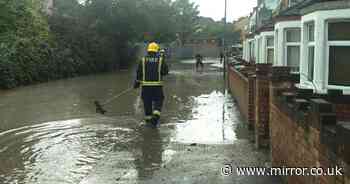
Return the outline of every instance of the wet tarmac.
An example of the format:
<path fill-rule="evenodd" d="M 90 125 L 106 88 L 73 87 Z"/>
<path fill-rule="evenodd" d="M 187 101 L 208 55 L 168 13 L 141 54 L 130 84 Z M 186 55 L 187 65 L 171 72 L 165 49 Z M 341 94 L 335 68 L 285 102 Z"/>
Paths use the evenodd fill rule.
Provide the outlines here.
<path fill-rule="evenodd" d="M 252 137 L 241 118 L 235 103 L 231 96 L 223 88 L 222 68 L 218 60 L 205 60 L 205 67 L 203 72 L 195 72 L 193 66 L 193 59 L 171 64 L 171 74 L 166 78 L 164 111 L 162 115 L 160 128 L 156 129 L 149 128 L 142 126 L 143 111 L 139 91 L 135 90 L 127 94 L 105 107 L 109 112 L 105 115 L 95 114 L 94 100 L 105 100 L 131 86 L 133 81 L 134 71 L 123 71 L 116 74 L 106 74 L 82 77 L 19 88 L 14 90 L 0 92 L 0 183 L 16 184 L 20 183 L 27 184 L 145 184 L 171 183 L 192 184 L 196 183 L 211 184 L 221 183 L 236 184 L 277 184 L 282 183 L 279 178 L 265 177 L 245 177 L 234 174 L 227 176 L 221 175 L 221 169 L 226 164 L 232 164 L 236 166 L 264 166 L 269 165 L 269 159 L 267 151 L 256 150 L 252 142 Z"/>

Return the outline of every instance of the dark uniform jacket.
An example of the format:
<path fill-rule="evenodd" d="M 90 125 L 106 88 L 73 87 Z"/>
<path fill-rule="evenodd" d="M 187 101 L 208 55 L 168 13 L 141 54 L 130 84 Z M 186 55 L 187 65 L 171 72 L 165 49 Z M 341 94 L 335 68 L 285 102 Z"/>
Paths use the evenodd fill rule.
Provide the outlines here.
<path fill-rule="evenodd" d="M 142 59 L 138 65 L 137 74 L 137 80 L 140 84 L 142 86 L 162 86 L 163 84 L 163 76 L 167 75 L 169 71 L 167 64 L 165 62 L 164 57 L 162 57 L 154 55 L 153 56 L 149 55 Z"/>

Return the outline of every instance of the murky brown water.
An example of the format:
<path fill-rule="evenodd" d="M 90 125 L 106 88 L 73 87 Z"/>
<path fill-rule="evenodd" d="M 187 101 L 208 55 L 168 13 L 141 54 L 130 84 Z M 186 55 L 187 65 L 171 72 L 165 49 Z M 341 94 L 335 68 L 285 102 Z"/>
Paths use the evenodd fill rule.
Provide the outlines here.
<path fill-rule="evenodd" d="M 248 139 L 248 134 L 241 121 L 236 107 L 229 95 L 223 95 L 223 88 L 222 75 L 217 67 L 207 65 L 203 73 L 193 73 L 192 64 L 173 64 L 171 74 L 167 77 L 165 106 L 159 129 L 151 129 L 140 126 L 142 115 L 142 102 L 138 96 L 138 91 L 133 91 L 105 107 L 109 112 L 107 116 L 97 115 L 92 102 L 97 99 L 102 101 L 131 86 L 133 79 L 133 71 L 124 71 L 117 74 L 110 74 L 82 77 L 26 87 L 0 93 L 0 183 L 15 184 L 19 183 L 32 184 L 68 184 L 146 183 L 155 183 L 155 175 L 179 158 L 179 153 L 183 150 L 191 151 L 188 144 L 195 143 L 209 147 L 214 147 L 222 145 L 232 145 Z M 173 183 L 194 183 L 183 177 Z M 212 167 L 217 173 L 210 183 L 220 177 L 219 168 Z M 171 172 L 179 176 L 179 171 Z"/>

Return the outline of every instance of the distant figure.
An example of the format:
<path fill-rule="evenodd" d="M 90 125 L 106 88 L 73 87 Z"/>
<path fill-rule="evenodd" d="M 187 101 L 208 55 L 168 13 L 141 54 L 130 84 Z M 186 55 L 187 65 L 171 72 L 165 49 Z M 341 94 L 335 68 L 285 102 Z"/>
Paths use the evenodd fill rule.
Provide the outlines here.
<path fill-rule="evenodd" d="M 220 52 L 220 57 L 219 55 L 220 59 L 220 63 L 221 65 L 224 59 L 224 53 L 222 52 Z"/>
<path fill-rule="evenodd" d="M 204 67 L 203 60 L 203 56 L 199 54 L 197 54 L 195 55 L 196 63 L 196 70 L 197 72 L 200 64 L 201 70 L 202 72 Z"/>

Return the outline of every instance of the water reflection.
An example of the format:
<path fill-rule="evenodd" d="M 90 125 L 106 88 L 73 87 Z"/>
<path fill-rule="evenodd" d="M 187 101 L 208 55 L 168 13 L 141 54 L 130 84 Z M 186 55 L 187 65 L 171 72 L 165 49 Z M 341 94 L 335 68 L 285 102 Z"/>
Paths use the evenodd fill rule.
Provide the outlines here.
<path fill-rule="evenodd" d="M 138 138 L 137 146 L 139 153 L 140 156 L 135 161 L 136 168 L 138 169 L 139 176 L 140 180 L 142 180 L 148 177 L 151 177 L 154 171 L 155 171 L 161 167 L 162 163 L 163 148 L 162 141 L 160 134 L 159 129 L 155 129 L 144 127 L 140 132 L 140 134 Z"/>
<path fill-rule="evenodd" d="M 233 103 L 232 100 L 226 98 L 220 91 L 214 91 L 207 95 L 201 95 L 197 97 L 193 97 L 192 118 L 188 119 L 185 123 L 177 124 L 174 135 L 172 139 L 173 142 L 190 143 L 215 144 L 225 144 L 232 143 L 236 140 L 236 136 L 234 130 L 233 123 L 235 123 L 230 115 L 231 113 L 228 108 Z M 224 113 L 224 109 L 228 113 Z"/>

